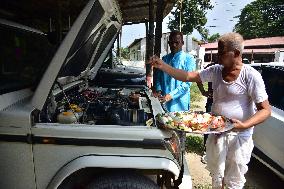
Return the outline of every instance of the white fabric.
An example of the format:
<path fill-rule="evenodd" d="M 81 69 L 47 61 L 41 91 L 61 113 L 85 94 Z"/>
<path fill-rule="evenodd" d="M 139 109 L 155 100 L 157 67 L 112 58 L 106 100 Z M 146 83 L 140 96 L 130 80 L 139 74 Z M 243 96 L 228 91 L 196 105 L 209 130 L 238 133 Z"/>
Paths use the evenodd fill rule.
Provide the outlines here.
<path fill-rule="evenodd" d="M 244 176 L 248 169 L 247 165 L 250 159 L 253 147 L 252 136 L 242 136 L 229 134 L 215 135 L 209 135 L 206 145 L 207 166 L 206 167 L 209 171 L 212 178 L 212 189 L 218 189 L 222 187 L 222 180 L 224 177 L 224 183 L 228 189 L 242 189 L 244 185 L 246 180 Z"/>
<path fill-rule="evenodd" d="M 213 94 L 213 99 L 212 112 L 218 115 L 223 115 L 229 118 L 237 119 L 241 121 L 245 121 L 255 113 L 255 107 L 254 103 L 259 103 L 264 101 L 268 99 L 263 80 L 259 72 L 250 66 L 244 64 L 237 79 L 234 81 L 229 83 L 223 80 L 222 76 L 222 72 L 223 66 L 219 65 L 214 65 L 210 67 L 199 72 L 202 82 L 212 82 Z M 251 136 L 253 133 L 253 127 L 239 133 L 240 135 L 245 136 Z"/>

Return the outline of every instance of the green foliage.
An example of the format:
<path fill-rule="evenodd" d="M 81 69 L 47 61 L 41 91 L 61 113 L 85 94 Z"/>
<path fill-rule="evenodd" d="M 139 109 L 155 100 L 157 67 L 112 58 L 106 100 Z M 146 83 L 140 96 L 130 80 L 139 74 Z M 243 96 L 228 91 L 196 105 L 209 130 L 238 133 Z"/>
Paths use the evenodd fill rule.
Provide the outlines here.
<path fill-rule="evenodd" d="M 200 45 L 204 44 L 204 41 L 203 40 L 199 40 L 194 37 L 192 37 L 192 40 L 198 43 L 198 45 Z"/>
<path fill-rule="evenodd" d="M 215 34 L 214 34 L 208 37 L 207 40 L 209 42 L 216 42 L 220 36 L 220 35 L 221 34 L 217 33 Z"/>
<path fill-rule="evenodd" d="M 192 84 L 190 88 L 191 103 L 194 102 L 198 102 L 202 100 L 202 98 L 203 98 L 201 93 L 196 83 L 195 82 L 193 83 Z"/>
<path fill-rule="evenodd" d="M 193 82 L 190 89 L 190 95 L 191 109 L 194 109 L 199 108 L 197 109 L 203 108 L 199 106 L 198 103 L 199 102 L 202 100 L 203 100 L 203 96 L 200 91 L 196 83 L 194 82 Z M 205 90 L 209 89 L 208 88 L 207 82 L 203 84 Z"/>
<path fill-rule="evenodd" d="M 245 8 L 241 11 L 241 15 L 237 16 L 239 18 L 239 22 L 235 25 L 234 30 L 235 31 L 243 35 L 243 37 L 246 39 L 264 37 L 280 36 L 284 36 L 284 5 L 283 0 L 257 0 L 245 6 Z"/>
<path fill-rule="evenodd" d="M 209 34 L 209 30 L 203 27 L 201 27 L 197 29 L 201 36 L 203 41 L 206 41 L 208 38 Z"/>
<path fill-rule="evenodd" d="M 193 37 L 192 36 L 192 40 L 199 43 L 200 42 L 197 38 Z"/>
<path fill-rule="evenodd" d="M 199 31 L 202 36 L 206 37 L 207 34 L 208 36 L 208 30 L 204 28 L 204 24 L 205 25 L 207 21 L 206 16 L 206 11 L 213 8 L 213 6 L 210 1 L 211 0 L 183 0 L 182 7 L 182 32 L 185 34 L 189 34 L 193 32 L 193 29 L 197 29 Z M 180 16 L 181 6 L 181 1 L 178 1 L 177 5 L 175 7 L 175 11 L 172 12 L 173 18 L 170 18 L 169 25 L 168 23 L 168 27 L 171 31 L 175 30 L 179 30 Z"/>
<path fill-rule="evenodd" d="M 204 145 L 204 142 L 203 137 L 202 137 L 198 135 L 188 135 L 186 138 L 186 149 L 188 152 L 192 152 L 200 155 L 204 152 L 205 149 L 203 143 Z"/>
<path fill-rule="evenodd" d="M 122 59 L 129 60 L 130 54 L 129 50 L 130 49 L 126 48 L 121 47 L 120 50 L 120 55 Z"/>

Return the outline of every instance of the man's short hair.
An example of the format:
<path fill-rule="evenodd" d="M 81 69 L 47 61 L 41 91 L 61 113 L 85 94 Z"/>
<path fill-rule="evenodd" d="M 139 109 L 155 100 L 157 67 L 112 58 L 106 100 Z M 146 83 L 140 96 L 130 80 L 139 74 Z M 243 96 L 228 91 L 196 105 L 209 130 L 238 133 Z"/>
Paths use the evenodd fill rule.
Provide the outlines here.
<path fill-rule="evenodd" d="M 183 42 L 183 33 L 179 31 L 172 31 L 171 33 L 170 31 L 169 39 L 170 39 L 174 36 L 178 36 L 178 34 L 181 38 Z"/>
<path fill-rule="evenodd" d="M 243 37 L 239 33 L 231 32 L 226 34 L 225 34 L 220 37 L 218 41 L 218 44 L 221 43 L 226 47 L 228 51 L 230 51 L 239 50 L 241 55 L 243 53 L 244 45 L 244 41 Z"/>

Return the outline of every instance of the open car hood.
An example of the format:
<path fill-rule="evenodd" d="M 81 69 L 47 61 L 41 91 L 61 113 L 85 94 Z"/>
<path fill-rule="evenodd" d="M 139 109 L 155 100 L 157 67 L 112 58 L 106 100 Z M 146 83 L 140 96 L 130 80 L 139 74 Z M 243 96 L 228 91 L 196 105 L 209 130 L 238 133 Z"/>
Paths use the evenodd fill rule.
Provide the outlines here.
<path fill-rule="evenodd" d="M 65 84 L 85 77 L 89 77 L 90 73 L 94 77 L 108 53 L 110 48 L 111 48 L 122 25 L 122 20 L 120 11 L 116 2 L 107 0 L 90 0 L 79 15 L 55 54 L 50 64 L 42 78 L 38 86 L 32 99 L 32 105 L 37 109 L 41 110 L 56 81 Z"/>

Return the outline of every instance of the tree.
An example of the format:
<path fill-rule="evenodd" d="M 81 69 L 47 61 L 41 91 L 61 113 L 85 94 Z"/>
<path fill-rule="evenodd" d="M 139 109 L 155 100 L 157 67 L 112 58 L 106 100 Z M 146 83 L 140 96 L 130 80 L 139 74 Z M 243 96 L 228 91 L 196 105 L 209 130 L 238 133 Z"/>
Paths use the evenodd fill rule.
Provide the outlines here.
<path fill-rule="evenodd" d="M 121 47 L 120 50 L 120 54 L 122 59 L 129 60 L 129 57 L 130 53 L 128 48 L 125 48 Z"/>
<path fill-rule="evenodd" d="M 203 41 L 207 41 L 209 34 L 209 30 L 207 28 L 201 27 L 197 29 L 201 36 Z"/>
<path fill-rule="evenodd" d="M 198 45 L 201 45 L 205 43 L 203 40 L 198 40 L 197 38 L 193 37 L 192 36 L 192 40 L 198 43 Z"/>
<path fill-rule="evenodd" d="M 214 34 L 208 37 L 207 40 L 207 41 L 211 43 L 212 42 L 216 42 L 220 36 L 220 35 L 221 34 L 217 33 L 215 34 Z"/>
<path fill-rule="evenodd" d="M 239 20 L 235 26 L 233 30 L 243 35 L 244 38 L 247 39 L 263 37 L 282 36 L 284 35 L 284 5 L 283 0 L 257 0 L 245 6 L 240 15 L 238 16 Z"/>
<path fill-rule="evenodd" d="M 168 24 L 168 28 L 172 31 L 174 30 L 178 30 L 179 32 L 180 20 L 180 11 L 182 15 L 181 23 L 182 25 L 181 31 L 185 34 L 190 34 L 194 31 L 192 30 L 196 28 L 203 38 L 206 38 L 208 35 L 208 30 L 204 28 L 204 24 L 205 25 L 207 21 L 206 16 L 206 11 L 213 8 L 213 6 L 210 1 L 211 0 L 183 0 L 182 2 L 182 8 L 181 6 L 181 0 L 179 0 L 174 9 L 171 13 L 174 17 L 170 17 L 170 20 Z"/>

